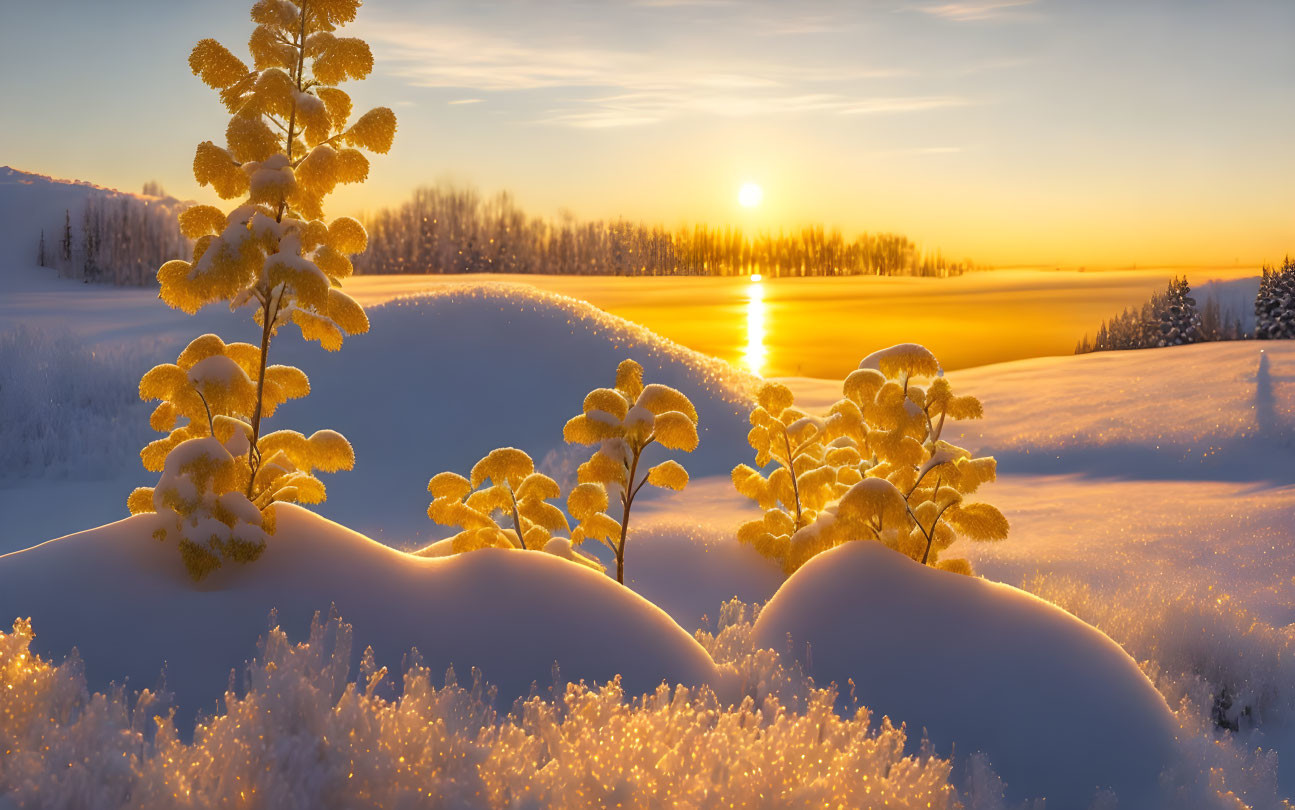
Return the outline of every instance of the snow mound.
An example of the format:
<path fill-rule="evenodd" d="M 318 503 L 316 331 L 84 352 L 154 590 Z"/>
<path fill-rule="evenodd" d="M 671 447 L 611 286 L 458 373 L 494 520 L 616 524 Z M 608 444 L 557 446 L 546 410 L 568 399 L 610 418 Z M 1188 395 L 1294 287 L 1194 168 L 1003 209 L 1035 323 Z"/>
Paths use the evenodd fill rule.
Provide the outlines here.
<path fill-rule="evenodd" d="M 167 685 L 186 717 L 197 709 L 212 710 L 224 692 L 231 670 L 239 670 L 273 610 L 286 631 L 304 635 L 315 612 L 336 609 L 374 651 L 378 662 L 395 668 L 412 647 L 434 673 L 453 665 L 460 679 L 468 681 L 473 666 L 498 690 L 502 704 L 553 684 L 555 663 L 565 681 L 605 682 L 620 674 L 627 693 L 649 692 L 661 683 L 710 684 L 718 674 L 705 650 L 657 607 L 602 575 L 551 555 L 491 549 L 445 559 L 417 558 L 389 548 L 296 506 L 282 505 L 276 534 L 259 561 L 246 566 L 228 565 L 196 587 L 189 581 L 175 545 L 152 540 L 150 516 L 139 516 L 0 557 L 0 616 L 32 617 L 38 634 L 34 651 L 59 661 L 75 646 L 84 660 L 91 689 L 103 690 L 109 682 L 128 678 L 131 688 L 152 687 L 165 664 Z M 354 668 L 362 651 L 352 653 Z"/>
<path fill-rule="evenodd" d="M 756 646 L 790 649 L 817 683 L 836 682 L 847 695 L 851 678 L 858 702 L 913 729 L 924 729 L 940 754 L 986 752 L 1014 799 L 1046 797 L 1050 808 L 1087 808 L 1100 789 L 1114 790 L 1122 806 L 1148 808 L 1158 804 L 1158 777 L 1173 761 L 1175 723 L 1167 704 L 1131 658 L 1106 636 L 1056 607 L 1026 593 L 1004 585 L 926 568 L 875 543 L 856 541 L 818 555 L 791 577 L 762 611 L 753 630 Z"/>
<path fill-rule="evenodd" d="M 750 376 L 718 360 L 679 346 L 640 326 L 572 298 L 517 285 L 478 283 L 457 285 L 369 308 L 371 332 L 349 340 L 340 352 L 328 353 L 285 334 L 272 348 L 274 362 L 297 365 L 311 377 L 311 396 L 282 406 L 271 423 L 308 430 L 329 426 L 352 441 L 357 456 L 355 472 L 332 477 L 320 513 L 388 544 L 412 550 L 453 533 L 427 519 L 427 479 L 442 471 L 466 472 L 495 447 L 514 446 L 526 452 L 566 489 L 574 480 L 576 467 L 591 454 L 591 448 L 565 445 L 561 432 L 566 421 L 580 412 L 585 393 L 614 383 L 617 363 L 631 357 L 644 367 L 646 382 L 663 383 L 681 390 L 696 405 L 699 416 L 700 449 L 678 457 L 693 477 L 728 474 L 737 459 L 745 458 Z M 652 465 L 666 457 L 652 449 Z"/>

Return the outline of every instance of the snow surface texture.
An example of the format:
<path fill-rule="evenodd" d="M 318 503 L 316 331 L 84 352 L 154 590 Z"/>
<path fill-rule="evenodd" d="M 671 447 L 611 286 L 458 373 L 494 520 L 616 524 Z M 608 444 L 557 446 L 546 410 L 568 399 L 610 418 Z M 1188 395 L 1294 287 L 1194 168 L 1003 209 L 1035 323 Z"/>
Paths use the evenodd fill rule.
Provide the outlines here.
<path fill-rule="evenodd" d="M 1101 789 L 1113 789 L 1125 807 L 1155 807 L 1159 776 L 1172 760 L 1175 723 L 1166 703 L 1124 651 L 1100 633 L 1046 602 L 999 584 L 925 568 L 875 543 L 851 543 L 821 554 L 809 562 L 780 589 L 755 622 L 756 647 L 790 648 L 816 683 L 836 682 L 847 692 L 851 681 L 860 704 L 927 733 L 939 752 L 986 752 L 1013 797 L 1047 797 L 1049 808 L 1085 808 Z"/>
<path fill-rule="evenodd" d="M 400 553 L 298 507 L 280 504 L 278 530 L 260 560 L 249 566 L 228 565 L 196 587 L 188 578 L 175 546 L 152 539 L 150 516 L 139 516 L 0 557 L 0 615 L 31 617 L 37 630 L 36 652 L 57 662 L 75 646 L 85 661 L 90 687 L 101 690 L 126 677 L 134 689 L 154 685 L 165 664 L 167 686 L 188 718 L 194 710 L 214 708 L 232 670 L 238 670 L 274 609 L 283 627 L 302 634 L 316 611 L 327 613 L 334 604 L 381 661 L 393 665 L 415 646 L 433 672 L 455 665 L 465 682 L 476 666 L 505 702 L 552 685 L 555 661 L 563 679 L 605 682 L 619 674 L 633 695 L 652 690 L 661 682 L 689 684 L 716 683 L 717 673 L 706 651 L 657 607 L 598 573 L 546 554 L 489 549 L 446 559 L 423 559 Z"/>

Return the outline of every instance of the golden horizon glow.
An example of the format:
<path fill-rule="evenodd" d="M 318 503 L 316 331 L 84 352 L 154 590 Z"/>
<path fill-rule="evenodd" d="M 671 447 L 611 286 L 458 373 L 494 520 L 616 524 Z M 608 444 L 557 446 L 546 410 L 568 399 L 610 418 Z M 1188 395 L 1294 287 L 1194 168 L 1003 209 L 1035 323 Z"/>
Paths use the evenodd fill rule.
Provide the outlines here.
<path fill-rule="evenodd" d="M 747 182 L 740 187 L 738 194 L 738 201 L 741 206 L 745 208 L 754 208 L 760 205 L 764 196 L 764 192 L 760 185 L 753 182 Z"/>

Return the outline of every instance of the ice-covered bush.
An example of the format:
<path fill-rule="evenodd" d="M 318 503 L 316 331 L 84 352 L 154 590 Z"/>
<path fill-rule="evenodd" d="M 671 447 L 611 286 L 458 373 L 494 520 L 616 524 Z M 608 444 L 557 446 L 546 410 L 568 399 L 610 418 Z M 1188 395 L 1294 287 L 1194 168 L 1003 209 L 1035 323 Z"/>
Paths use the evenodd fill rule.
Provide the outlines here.
<path fill-rule="evenodd" d="M 553 546 L 553 552 L 601 571 L 602 564 L 572 548 L 568 538 L 555 537 L 555 532 L 570 532 L 569 522 L 561 510 L 547 501 L 561 496 L 560 487 L 552 478 L 536 471 L 530 455 L 515 448 L 498 448 L 473 465 L 469 479 L 452 472 L 441 472 L 429 481 L 428 490 L 434 497 L 428 509 L 428 517 L 442 525 L 462 527 L 462 531 L 450 538 L 452 550 L 456 554 L 483 548 L 512 548 L 544 551 Z"/>
<path fill-rule="evenodd" d="M 192 313 L 209 304 L 226 301 L 232 309 L 251 307 L 260 345 L 231 343 L 209 334 L 194 341 L 176 363 L 157 367 L 141 380 L 140 396 L 163 401 L 152 417 L 153 427 L 169 434 L 142 452 L 146 468 L 163 473 L 156 488 L 136 490 L 128 500 L 132 512 L 157 512 L 163 516 L 156 536 L 176 539 L 195 580 L 229 560 L 255 560 L 274 528 L 274 501 L 321 502 L 326 493 L 311 471 L 345 469 L 354 463 L 350 447 L 339 434 L 324 430 L 309 437 L 288 430 L 263 435 L 262 422 L 282 400 L 303 396 L 310 390 L 305 374 L 292 367 L 267 365 L 271 340 L 284 324 L 295 323 L 304 337 L 335 351 L 346 336 L 368 331 L 368 319 L 360 305 L 338 288 L 353 270 L 349 256 L 364 251 L 368 237 L 359 222 L 346 216 L 325 222 L 322 201 L 338 184 L 363 182 L 369 162 L 359 148 L 383 154 L 390 149 L 396 126 L 391 110 L 377 107 L 351 123 L 351 98 L 335 85 L 368 76 L 374 63 L 367 43 L 334 33 L 357 16 L 359 0 L 261 0 L 252 7 L 251 68 L 213 39 L 201 39 L 189 57 L 190 68 L 219 95 L 230 115 L 225 149 L 208 140 L 198 146 L 193 165 L 195 179 L 225 199 L 242 199 L 230 213 L 209 205 L 191 206 L 180 215 L 181 231 L 195 242 L 192 261 L 172 260 L 159 268 L 160 296 L 171 307 Z"/>
<path fill-rule="evenodd" d="M 776 467 L 768 476 L 743 463 L 732 474 L 735 488 L 765 509 L 764 517 L 741 525 L 737 537 L 778 562 L 790 574 L 818 553 L 850 540 L 874 539 L 923 563 L 969 574 L 971 565 L 964 559 L 940 559 L 939 554 L 960 536 L 975 540 L 999 540 L 1006 537 L 1009 523 L 997 509 L 987 503 L 969 503 L 964 499 L 997 474 L 993 457 L 979 457 L 940 438 L 948 420 L 980 418 L 983 408 L 973 396 L 955 396 L 935 357 L 921 345 L 903 344 L 868 355 L 843 383 L 844 398 L 833 405 L 825 418 L 814 417 L 795 407 L 790 389 L 774 382 L 759 391 L 749 436 L 759 468 L 776 462 Z"/>
<path fill-rule="evenodd" d="M 246 690 L 226 693 L 222 712 L 199 723 L 188 743 L 164 711 L 155 723 L 156 698 L 148 693 L 135 702 L 120 693 L 88 695 L 79 661 L 53 666 L 30 653 L 31 627 L 21 622 L 0 637 L 0 774 L 0 799 L 23 807 L 182 808 L 460 807 L 465 808 L 857 807 L 946 808 L 958 807 L 949 762 L 926 753 L 906 754 L 907 735 L 884 719 L 878 726 L 865 708 L 845 718 L 834 711 L 834 692 L 808 688 L 803 709 L 790 709 L 773 696 L 725 705 L 710 690 L 664 686 L 644 697 L 627 696 L 616 681 L 600 686 L 572 684 L 554 696 L 532 696 L 501 717 L 491 706 L 491 692 L 477 679 L 467 688 L 448 675 L 442 688 L 412 653 L 394 690 L 387 671 L 366 654 L 358 680 L 349 680 L 350 628 L 337 618 L 313 623 L 308 642 L 293 645 L 279 628 L 270 631 L 245 675 Z"/>
<path fill-rule="evenodd" d="M 626 540 L 633 501 L 645 484 L 679 491 L 685 488 L 689 479 L 685 468 L 670 458 L 640 473 L 644 452 L 655 443 L 666 449 L 691 452 L 698 447 L 698 414 L 692 402 L 681 392 L 663 384 L 644 384 L 642 366 L 629 358 L 618 365 L 615 387 L 594 389 L 584 399 L 583 412 L 566 422 L 562 434 L 568 443 L 599 447 L 578 469 L 578 485 L 568 497 L 569 512 L 580 522 L 571 538 L 575 546 L 590 538 L 603 542 L 615 553 L 618 582 L 623 583 Z M 618 497 L 622 508 L 619 521 L 607 513 L 611 493 Z"/>

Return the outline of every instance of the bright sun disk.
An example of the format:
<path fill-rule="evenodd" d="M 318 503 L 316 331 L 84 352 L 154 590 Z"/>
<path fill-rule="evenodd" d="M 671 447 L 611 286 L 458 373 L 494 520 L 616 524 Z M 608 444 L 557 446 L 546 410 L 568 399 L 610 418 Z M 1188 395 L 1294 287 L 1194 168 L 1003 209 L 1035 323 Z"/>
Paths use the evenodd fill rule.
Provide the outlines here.
<path fill-rule="evenodd" d="M 763 190 L 758 184 L 749 182 L 741 186 L 738 195 L 738 200 L 741 206 L 748 208 L 753 208 L 761 203 L 763 196 Z"/>

